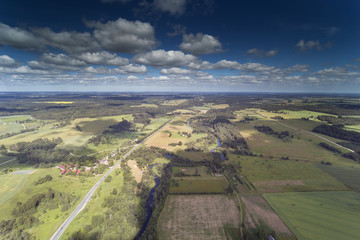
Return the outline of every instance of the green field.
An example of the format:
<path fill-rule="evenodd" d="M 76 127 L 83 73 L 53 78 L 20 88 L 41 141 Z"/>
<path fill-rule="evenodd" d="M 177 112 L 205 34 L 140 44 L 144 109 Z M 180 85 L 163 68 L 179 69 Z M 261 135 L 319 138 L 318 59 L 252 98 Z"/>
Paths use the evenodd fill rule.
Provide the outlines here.
<path fill-rule="evenodd" d="M 317 145 L 325 140 L 320 138 L 298 130 L 290 129 L 274 121 L 268 120 L 257 120 L 248 124 L 240 123 L 236 125 L 240 130 L 241 134 L 245 137 L 249 147 L 252 151 L 258 154 L 262 154 L 264 157 L 268 157 L 272 156 L 276 158 L 288 157 L 292 160 L 298 160 L 306 162 L 320 163 L 322 161 L 349 165 L 353 164 L 353 161 L 344 158 L 339 154 L 335 154 Z M 295 137 L 289 138 L 285 141 L 277 137 L 260 132 L 253 127 L 263 125 L 271 127 L 273 130 L 278 132 L 283 131 L 288 131 Z M 309 121 L 303 120 L 286 120 L 289 121 L 301 121 L 306 125 Z M 325 138 L 336 141 L 341 141 L 328 137 Z M 347 150 L 341 150 L 345 152 Z"/>
<path fill-rule="evenodd" d="M 242 167 L 242 172 L 253 184 L 259 191 L 268 192 L 293 191 L 303 191 L 326 190 L 349 190 L 343 184 L 328 174 L 324 172 L 311 163 L 306 163 L 298 161 L 267 159 L 256 157 L 248 157 L 229 154 L 231 161 L 239 161 Z"/>
<path fill-rule="evenodd" d="M 119 115 L 117 116 L 104 117 L 96 118 L 79 118 L 74 120 L 71 124 L 66 126 L 62 128 L 52 128 L 53 124 L 47 124 L 42 127 L 37 131 L 33 132 L 29 132 L 21 134 L 8 138 L 0 140 L 0 145 L 3 144 L 7 146 L 20 142 L 26 142 L 41 138 L 48 138 L 50 139 L 59 137 L 63 140 L 65 145 L 80 146 L 86 143 L 90 138 L 96 134 L 101 133 L 111 125 L 112 125 L 123 119 L 131 120 L 133 115 Z M 77 125 L 81 127 L 83 131 L 80 131 L 75 128 Z"/>
<path fill-rule="evenodd" d="M 357 163 L 353 165 L 356 165 L 351 167 L 347 166 L 337 166 L 333 165 L 329 166 L 327 165 L 319 164 L 318 167 L 332 176 L 343 183 L 347 186 L 358 192 L 360 192 L 360 168 Z"/>
<path fill-rule="evenodd" d="M 9 174 L 5 175 L 1 175 L 0 178 L 0 206 L 8 200 L 10 199 L 18 192 L 23 188 L 29 176 L 28 174 Z"/>
<path fill-rule="evenodd" d="M 170 193 L 176 194 L 185 193 L 185 194 L 190 193 L 224 193 L 226 188 L 228 185 L 225 179 L 221 177 L 217 178 L 213 178 L 189 177 L 183 177 L 182 180 L 178 178 L 177 179 L 178 183 L 178 187 L 172 184 L 170 188 Z"/>
<path fill-rule="evenodd" d="M 270 194 L 265 194 L 264 197 L 296 236 L 299 240 L 312 239 L 316 240 L 339 239 L 355 240 L 359 239 L 360 233 L 359 223 L 360 209 L 360 194 L 352 192 L 309 192 L 307 193 L 292 193 Z"/>

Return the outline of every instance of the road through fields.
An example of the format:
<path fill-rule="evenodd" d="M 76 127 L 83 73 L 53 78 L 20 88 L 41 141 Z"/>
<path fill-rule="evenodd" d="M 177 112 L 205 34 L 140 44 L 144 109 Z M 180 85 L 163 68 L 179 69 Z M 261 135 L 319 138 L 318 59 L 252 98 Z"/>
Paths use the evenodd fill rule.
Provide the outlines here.
<path fill-rule="evenodd" d="M 141 145 L 150 138 L 172 121 L 175 119 L 173 118 L 163 125 L 157 130 L 150 135 L 141 142 L 137 144 L 129 151 L 113 166 L 104 175 L 92 188 L 86 195 L 84 198 L 76 208 L 71 214 L 63 223 L 60 227 L 53 235 L 50 240 L 58 240 L 65 231 L 66 229 L 73 220 L 84 208 L 86 204 L 90 201 L 92 196 L 97 189 L 105 179 L 105 178 L 111 174 L 111 173 L 121 162 L 123 160 Z"/>

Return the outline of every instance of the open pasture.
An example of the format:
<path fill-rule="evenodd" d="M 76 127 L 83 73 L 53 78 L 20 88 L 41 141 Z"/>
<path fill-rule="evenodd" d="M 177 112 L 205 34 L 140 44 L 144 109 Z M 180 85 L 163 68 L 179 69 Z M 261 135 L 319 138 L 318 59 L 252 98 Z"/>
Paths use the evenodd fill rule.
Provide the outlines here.
<path fill-rule="evenodd" d="M 240 213 L 234 200 L 230 197 L 222 195 L 205 195 L 177 196 L 171 195 L 167 197 L 165 206 L 158 221 L 157 228 L 158 235 L 160 240 L 186 240 L 190 239 L 205 240 L 228 240 L 225 232 L 224 227 L 238 228 L 240 224 Z"/>
<path fill-rule="evenodd" d="M 267 159 L 256 157 L 250 157 L 238 156 L 229 154 L 230 161 L 239 161 L 242 167 L 242 172 L 255 187 L 259 192 L 276 192 L 299 191 L 330 190 L 347 190 L 349 189 L 340 182 L 328 174 L 324 172 L 312 164 L 298 161 Z"/>
<path fill-rule="evenodd" d="M 359 239 L 360 231 L 358 220 L 360 215 L 360 194 L 352 192 L 343 192 L 339 191 L 333 192 L 312 192 L 292 193 L 270 194 L 265 194 L 264 197 L 296 236 L 299 240 L 308 239 L 315 239 L 319 240 L 326 239 L 341 239 L 354 240 Z"/>

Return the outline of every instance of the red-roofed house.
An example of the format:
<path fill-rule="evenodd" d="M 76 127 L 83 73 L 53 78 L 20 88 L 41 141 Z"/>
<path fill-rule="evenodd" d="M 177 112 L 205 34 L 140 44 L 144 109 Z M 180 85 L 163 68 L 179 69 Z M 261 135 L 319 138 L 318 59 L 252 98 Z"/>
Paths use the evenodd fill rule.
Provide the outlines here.
<path fill-rule="evenodd" d="M 64 174 L 66 171 L 66 169 L 63 169 L 60 174 Z"/>
<path fill-rule="evenodd" d="M 79 169 L 76 174 L 77 175 L 82 171 Z"/>
<path fill-rule="evenodd" d="M 65 174 L 68 174 L 70 171 L 70 169 L 67 169 Z"/>

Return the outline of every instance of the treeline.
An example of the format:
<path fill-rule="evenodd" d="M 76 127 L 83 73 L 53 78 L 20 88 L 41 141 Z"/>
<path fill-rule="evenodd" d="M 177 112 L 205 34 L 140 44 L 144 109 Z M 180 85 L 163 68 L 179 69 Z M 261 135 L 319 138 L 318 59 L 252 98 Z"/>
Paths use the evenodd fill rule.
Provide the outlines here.
<path fill-rule="evenodd" d="M 319 115 L 317 118 L 322 121 L 324 121 L 330 124 L 337 125 L 356 125 L 360 124 L 360 118 L 349 117 L 345 117 L 339 116 L 338 117 L 325 115 Z"/>
<path fill-rule="evenodd" d="M 313 132 L 315 132 L 326 135 L 332 137 L 344 140 L 353 142 L 360 143 L 360 133 L 353 131 L 344 130 L 339 127 L 335 125 L 331 125 L 323 124 L 318 126 L 313 129 Z"/>
<path fill-rule="evenodd" d="M 15 239 L 32 240 L 36 237 L 27 232 L 27 230 L 39 224 L 39 220 L 36 216 L 40 208 L 43 211 L 54 209 L 61 207 L 62 212 L 69 210 L 71 206 L 75 204 L 76 197 L 73 195 L 56 191 L 50 188 L 49 188 L 47 192 L 34 194 L 29 199 L 24 202 L 17 202 L 17 206 L 12 210 L 12 219 L 0 221 L 0 238 L 5 239 Z"/>
<path fill-rule="evenodd" d="M 38 139 L 31 142 L 22 142 L 14 144 L 9 147 L 11 151 L 14 151 L 18 153 L 10 153 L 15 156 L 17 156 L 19 163 L 24 163 L 37 166 L 52 166 L 57 163 L 62 162 L 73 162 L 80 166 L 81 165 L 89 166 L 96 160 L 94 156 L 87 156 L 85 155 L 77 157 L 69 154 L 71 149 L 61 148 L 57 146 L 62 143 L 62 139 L 60 137 L 55 139 L 50 140 L 46 138 Z"/>
<path fill-rule="evenodd" d="M 341 153 L 341 151 L 335 147 L 332 146 L 326 143 L 322 142 L 318 144 L 320 145 L 318 146 L 320 146 L 326 149 L 335 153 Z"/>
<path fill-rule="evenodd" d="M 32 132 L 38 130 L 38 128 L 30 128 L 26 129 L 23 129 L 18 132 L 7 133 L 3 135 L 0 135 L 0 139 L 4 139 L 7 138 L 20 134 L 28 132 Z"/>
<path fill-rule="evenodd" d="M 262 125 L 263 126 L 253 126 L 260 132 L 265 133 L 265 134 L 274 136 L 281 139 L 286 140 L 290 137 L 293 138 L 293 134 L 292 136 L 289 131 L 284 131 L 278 132 L 274 131 L 271 127 Z"/>
<path fill-rule="evenodd" d="M 66 149 L 56 148 L 56 146 L 62 142 L 62 138 L 58 138 L 50 140 L 45 138 L 46 139 L 38 139 L 31 142 L 21 142 L 10 146 L 10 150 L 15 151 L 19 153 L 17 158 L 20 163 L 25 163 L 33 165 L 38 164 L 43 164 L 54 163 L 63 161 L 70 154 Z"/>
<path fill-rule="evenodd" d="M 109 143 L 111 140 L 111 136 L 107 135 L 97 135 L 93 137 L 88 140 L 88 144 L 94 143 L 93 144 L 96 146 L 98 146 L 100 143 L 103 144 Z"/>
<path fill-rule="evenodd" d="M 139 239 L 142 240 L 154 240 L 158 239 L 157 233 L 156 228 L 157 230 L 157 222 L 163 208 L 164 208 L 166 199 L 169 192 L 170 183 L 172 172 L 172 168 L 170 164 L 167 164 L 163 169 L 161 173 L 161 176 L 159 184 L 154 193 L 153 197 L 153 201 L 151 206 L 152 210 L 152 215 L 149 221 L 145 230 Z"/>
<path fill-rule="evenodd" d="M 104 129 L 103 134 L 107 134 L 108 133 L 113 134 L 122 132 L 127 131 L 133 131 L 134 125 L 134 124 L 130 122 L 125 119 L 122 119 L 122 121 L 116 124 L 110 126 L 108 127 L 112 130 L 105 130 Z"/>

